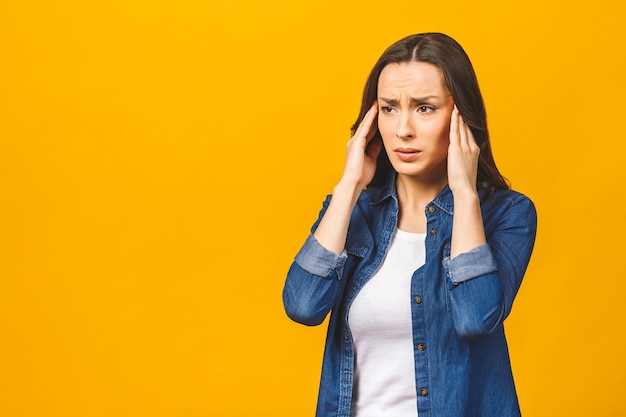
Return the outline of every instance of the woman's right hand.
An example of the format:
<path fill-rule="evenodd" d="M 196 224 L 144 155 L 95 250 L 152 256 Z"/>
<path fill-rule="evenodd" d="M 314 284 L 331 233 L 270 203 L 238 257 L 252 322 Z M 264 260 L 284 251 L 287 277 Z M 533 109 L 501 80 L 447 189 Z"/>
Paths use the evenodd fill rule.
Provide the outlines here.
<path fill-rule="evenodd" d="M 376 160 L 383 147 L 381 139 L 372 140 L 377 132 L 377 127 L 376 118 L 378 110 L 378 104 L 376 100 L 368 111 L 359 125 L 353 137 L 347 143 L 347 148 L 346 161 L 342 181 L 357 185 L 361 189 L 367 185 L 373 178 L 376 168 Z"/>
<path fill-rule="evenodd" d="M 333 190 L 333 196 L 326 211 L 314 233 L 315 238 L 321 246 L 338 255 L 342 253 L 344 248 L 351 214 L 362 190 L 373 178 L 376 168 L 376 160 L 383 146 L 381 139 L 373 140 L 377 130 L 376 116 L 378 111 L 377 102 L 374 102 L 359 125 L 354 135 L 347 143 L 347 150 L 346 161 L 343 175 L 340 181 Z"/>

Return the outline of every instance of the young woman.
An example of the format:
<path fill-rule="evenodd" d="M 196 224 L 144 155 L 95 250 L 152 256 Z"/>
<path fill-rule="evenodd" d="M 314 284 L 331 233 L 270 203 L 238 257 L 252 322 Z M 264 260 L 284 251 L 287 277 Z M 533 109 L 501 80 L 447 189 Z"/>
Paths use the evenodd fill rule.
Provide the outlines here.
<path fill-rule="evenodd" d="M 360 113 L 347 146 L 347 155 L 343 175 L 326 201 L 310 235 L 289 270 L 282 295 L 286 311 L 293 320 L 308 325 L 319 325 L 332 310 L 325 349 L 317 410 L 317 417 L 507 417 L 520 415 L 503 327 L 531 256 L 536 230 L 536 212 L 530 199 L 510 189 L 494 163 L 489 140 L 484 105 L 471 62 L 460 45 L 450 37 L 436 32 L 405 37 L 384 51 L 367 80 Z"/>

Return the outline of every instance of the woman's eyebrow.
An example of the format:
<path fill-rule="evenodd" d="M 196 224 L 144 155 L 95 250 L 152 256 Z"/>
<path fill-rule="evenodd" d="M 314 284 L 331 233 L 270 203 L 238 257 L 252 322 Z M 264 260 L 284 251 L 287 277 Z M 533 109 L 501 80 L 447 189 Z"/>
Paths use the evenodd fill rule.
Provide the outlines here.
<path fill-rule="evenodd" d="M 440 97 L 436 95 L 426 95 L 428 96 L 414 98 L 416 97 L 410 97 L 409 99 L 411 103 L 416 104 L 424 103 L 430 99 L 439 99 Z M 379 97 L 377 100 L 382 101 L 391 106 L 397 105 L 400 101 L 397 99 L 388 98 L 384 97 Z"/>
<path fill-rule="evenodd" d="M 430 99 L 438 99 L 439 97 L 440 96 L 433 95 L 429 95 L 427 96 L 415 98 L 411 97 L 410 100 L 412 103 L 417 104 L 425 102 L 429 100 Z"/>
<path fill-rule="evenodd" d="M 396 99 L 387 98 L 383 97 L 378 97 L 378 100 L 384 101 L 387 104 L 392 106 L 398 104 L 398 100 Z"/>

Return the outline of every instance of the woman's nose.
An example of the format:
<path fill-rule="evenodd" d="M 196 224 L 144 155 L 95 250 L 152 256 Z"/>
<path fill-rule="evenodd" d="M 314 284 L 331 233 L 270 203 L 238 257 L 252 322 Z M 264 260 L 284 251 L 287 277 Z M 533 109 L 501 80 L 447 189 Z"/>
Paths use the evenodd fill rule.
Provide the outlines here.
<path fill-rule="evenodd" d="M 415 127 L 413 122 L 410 116 L 406 111 L 399 118 L 397 127 L 396 132 L 397 137 L 401 139 L 411 139 L 415 137 Z"/>

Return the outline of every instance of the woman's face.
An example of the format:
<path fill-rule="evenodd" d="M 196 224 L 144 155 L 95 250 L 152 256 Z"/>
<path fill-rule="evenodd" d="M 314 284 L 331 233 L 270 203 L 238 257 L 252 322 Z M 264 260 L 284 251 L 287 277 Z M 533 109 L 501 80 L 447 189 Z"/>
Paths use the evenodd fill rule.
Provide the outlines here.
<path fill-rule="evenodd" d="M 382 137 L 385 149 L 393 167 L 399 174 L 415 177 L 425 181 L 436 182 L 447 180 L 446 164 L 449 142 L 449 134 L 451 115 L 454 105 L 452 97 L 445 83 L 442 72 L 433 64 L 412 61 L 405 63 L 387 65 L 381 72 L 378 82 L 378 127 Z"/>

